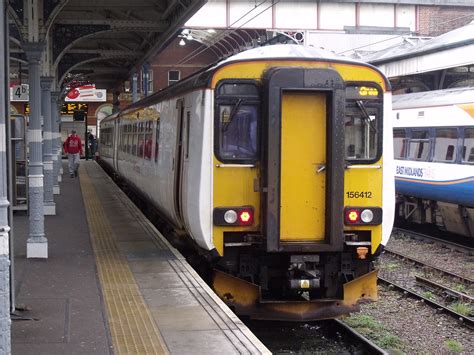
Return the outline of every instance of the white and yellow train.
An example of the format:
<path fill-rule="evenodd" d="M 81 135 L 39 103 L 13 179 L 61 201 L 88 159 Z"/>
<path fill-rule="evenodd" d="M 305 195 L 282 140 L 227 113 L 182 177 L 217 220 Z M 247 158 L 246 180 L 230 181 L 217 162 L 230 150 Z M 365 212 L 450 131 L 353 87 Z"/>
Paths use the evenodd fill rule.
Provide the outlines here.
<path fill-rule="evenodd" d="M 274 45 L 243 52 L 136 103 L 102 121 L 100 127 L 100 160 L 152 205 L 181 234 L 194 240 L 195 244 L 214 261 L 213 287 L 217 294 L 238 312 L 255 318 L 304 320 L 330 318 L 355 310 L 360 300 L 376 298 L 376 273 L 373 262 L 389 238 L 394 216 L 393 142 L 390 118 L 391 96 L 388 80 L 375 67 L 312 48 L 293 45 Z"/>

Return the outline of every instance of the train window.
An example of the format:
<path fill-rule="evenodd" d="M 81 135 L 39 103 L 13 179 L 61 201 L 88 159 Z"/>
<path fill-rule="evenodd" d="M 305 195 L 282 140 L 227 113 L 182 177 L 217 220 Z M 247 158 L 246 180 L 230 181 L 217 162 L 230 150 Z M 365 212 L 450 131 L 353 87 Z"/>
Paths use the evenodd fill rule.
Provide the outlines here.
<path fill-rule="evenodd" d="M 135 132 L 134 132 L 131 137 L 131 152 L 129 152 L 133 155 L 137 155 L 137 144 L 138 134 Z"/>
<path fill-rule="evenodd" d="M 345 129 L 345 159 L 352 161 L 368 161 L 376 159 L 381 152 L 381 138 L 382 130 L 380 130 L 382 110 L 382 91 L 376 87 L 368 86 L 348 86 L 346 90 Z"/>
<path fill-rule="evenodd" d="M 146 124 L 145 138 L 144 149 L 144 158 L 147 160 L 151 160 L 152 152 L 152 144 L 153 142 L 152 137 L 153 133 L 152 126 L 152 121 L 148 121 Z"/>
<path fill-rule="evenodd" d="M 160 124 L 160 120 L 157 120 L 156 123 L 155 143 L 155 162 L 159 161 L 158 160 L 159 142 Z"/>
<path fill-rule="evenodd" d="M 429 131 L 412 131 L 412 136 L 410 140 L 408 157 L 410 160 L 427 161 L 429 158 L 430 148 Z"/>
<path fill-rule="evenodd" d="M 406 158 L 407 148 L 407 142 L 406 133 L 404 129 L 395 129 L 394 132 L 394 157 L 397 159 L 404 159 Z"/>
<path fill-rule="evenodd" d="M 256 82 L 248 81 L 237 81 L 220 83 L 217 88 L 215 118 L 216 127 L 215 132 L 215 152 L 217 157 L 224 162 L 248 162 L 255 161 L 258 156 L 258 131 L 260 116 L 260 107 L 259 90 Z"/>
<path fill-rule="evenodd" d="M 464 132 L 463 153 L 463 162 L 474 163 L 474 129 L 472 128 L 466 128 Z"/>
<path fill-rule="evenodd" d="M 451 162 L 456 160 L 455 148 L 457 145 L 458 131 L 454 128 L 444 128 L 440 129 L 436 129 L 435 141 L 434 150 L 434 161 L 444 161 Z"/>

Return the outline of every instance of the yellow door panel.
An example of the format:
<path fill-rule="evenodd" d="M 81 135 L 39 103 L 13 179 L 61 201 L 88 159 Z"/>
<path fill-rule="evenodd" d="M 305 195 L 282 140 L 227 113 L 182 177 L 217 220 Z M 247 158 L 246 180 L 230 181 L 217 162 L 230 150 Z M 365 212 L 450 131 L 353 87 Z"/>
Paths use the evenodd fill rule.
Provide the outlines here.
<path fill-rule="evenodd" d="M 281 158 L 280 203 L 280 241 L 315 241 L 324 240 L 325 234 L 325 205 L 326 171 L 317 172 L 320 167 L 326 165 L 326 97 L 323 93 L 307 92 L 284 92 L 282 97 Z"/>

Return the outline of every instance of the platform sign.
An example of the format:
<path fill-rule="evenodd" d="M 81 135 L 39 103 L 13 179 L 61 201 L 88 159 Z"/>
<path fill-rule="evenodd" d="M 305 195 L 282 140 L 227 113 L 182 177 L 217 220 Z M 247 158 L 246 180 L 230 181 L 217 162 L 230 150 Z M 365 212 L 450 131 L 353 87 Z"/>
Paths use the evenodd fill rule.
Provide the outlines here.
<path fill-rule="evenodd" d="M 27 84 L 22 84 L 20 85 L 13 85 L 10 89 L 10 101 L 15 102 L 28 102 L 29 100 L 29 85 Z"/>
<path fill-rule="evenodd" d="M 96 89 L 95 84 L 91 84 L 89 85 L 85 85 L 75 88 L 71 89 L 67 94 L 65 98 L 65 102 L 106 102 L 106 89 Z"/>

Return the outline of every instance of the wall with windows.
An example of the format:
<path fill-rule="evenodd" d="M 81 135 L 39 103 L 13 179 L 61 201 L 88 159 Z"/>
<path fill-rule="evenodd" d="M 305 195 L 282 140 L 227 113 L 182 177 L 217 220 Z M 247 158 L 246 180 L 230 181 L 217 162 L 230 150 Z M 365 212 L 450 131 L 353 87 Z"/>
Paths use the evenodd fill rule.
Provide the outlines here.
<path fill-rule="evenodd" d="M 211 50 L 195 41 L 186 41 L 186 45 L 183 46 L 179 45 L 180 38 L 178 38 L 170 44 L 167 49 L 157 56 L 153 61 L 150 66 L 153 71 L 153 87 L 155 92 L 167 87 L 169 84 L 185 78 L 205 67 L 212 63 L 216 62 L 217 58 Z"/>

